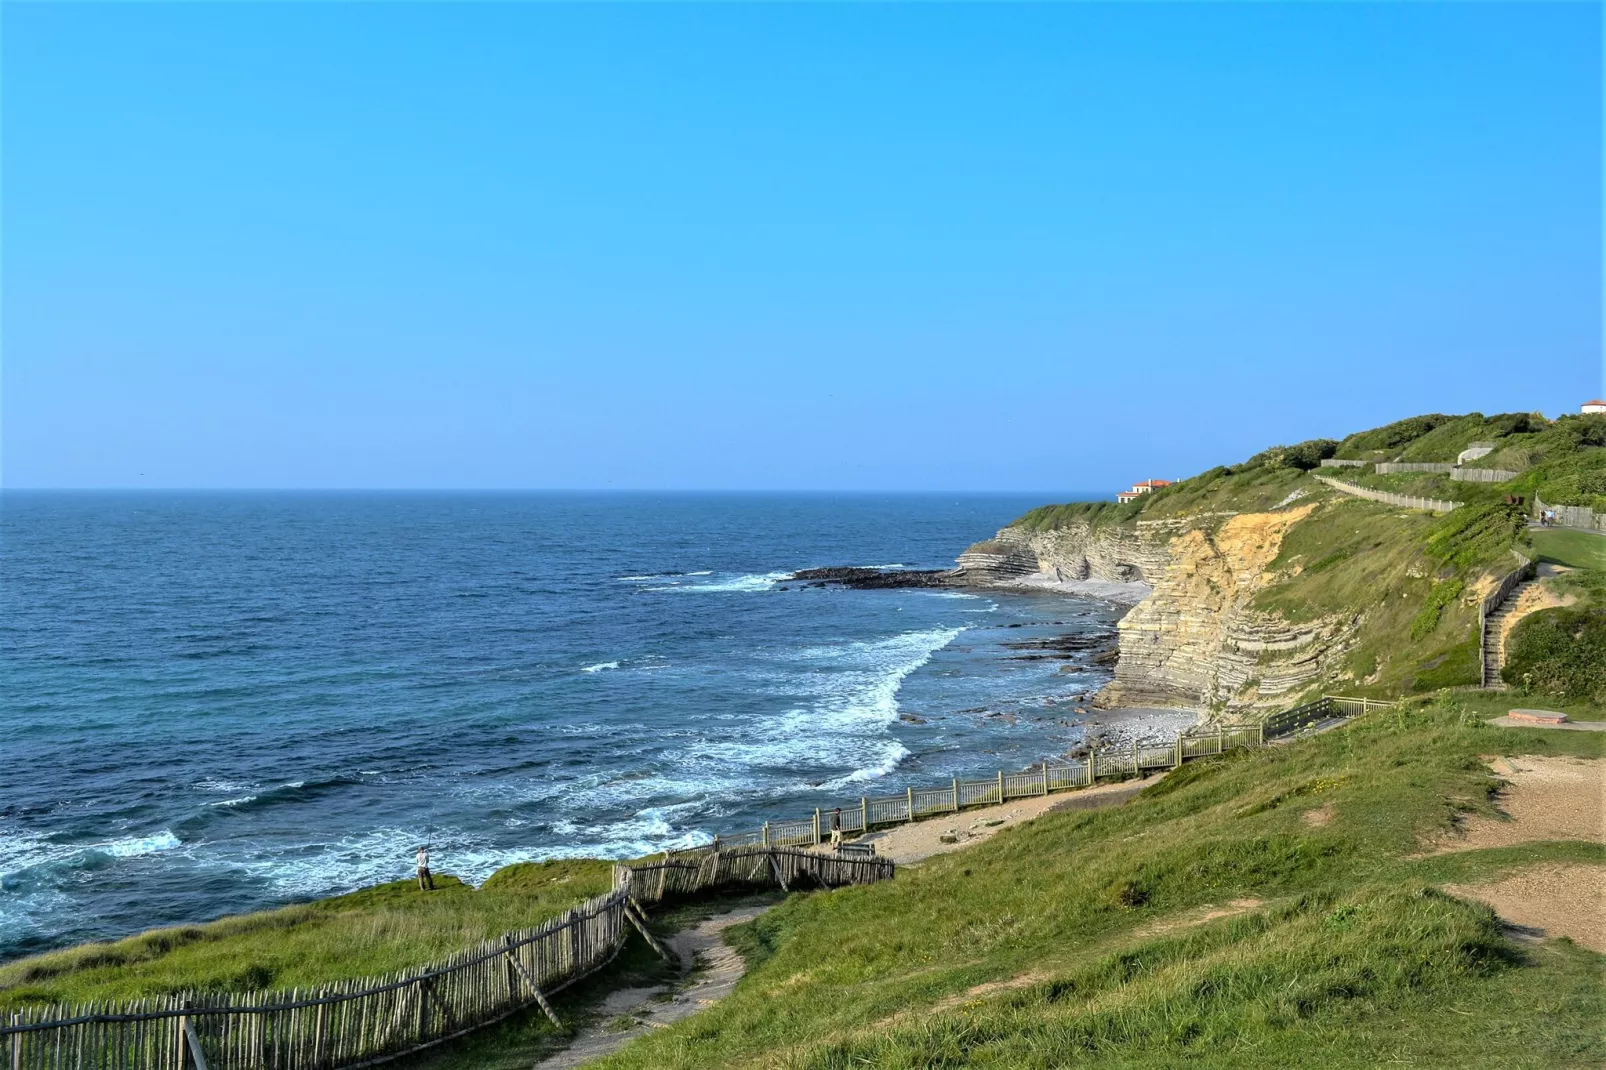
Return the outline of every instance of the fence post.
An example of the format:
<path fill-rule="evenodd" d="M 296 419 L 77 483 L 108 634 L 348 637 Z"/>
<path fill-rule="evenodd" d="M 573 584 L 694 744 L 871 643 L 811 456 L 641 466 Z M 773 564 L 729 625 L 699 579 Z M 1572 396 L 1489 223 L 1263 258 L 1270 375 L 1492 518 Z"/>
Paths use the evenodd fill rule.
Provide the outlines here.
<path fill-rule="evenodd" d="M 1139 757 L 1139 750 L 1136 736 L 1134 735 L 1132 742 L 1132 754 L 1133 774 L 1137 776 L 1140 772 Z"/>
<path fill-rule="evenodd" d="M 813 824 L 814 841 L 817 846 L 822 842 L 821 831 L 821 808 L 815 808 L 813 818 Z"/>
<path fill-rule="evenodd" d="M 997 773 L 997 785 L 999 797 L 999 803 L 1002 804 L 1005 800 L 1004 791 L 1005 787 L 1004 782 L 1004 775 L 1000 769 Z"/>
<path fill-rule="evenodd" d="M 1042 760 L 1042 794 L 1046 796 L 1049 792 L 1048 776 L 1047 769 L 1047 758 Z"/>
<path fill-rule="evenodd" d="M 12 1035 L 10 1046 L 11 1050 L 11 1064 L 12 1070 L 22 1070 L 22 1041 L 23 1035 L 20 1031 Z M 14 1013 L 11 1017 L 11 1023 L 14 1027 L 22 1025 L 22 1013 Z"/>
<path fill-rule="evenodd" d="M 956 776 L 952 782 L 952 795 L 953 801 L 952 808 L 955 813 L 959 812 L 960 807 L 959 798 L 959 784 Z"/>
<path fill-rule="evenodd" d="M 1097 753 L 1096 744 L 1089 747 L 1088 766 L 1088 786 L 1092 786 L 1096 783 L 1097 777 Z"/>
<path fill-rule="evenodd" d="M 867 832 L 869 830 L 867 797 L 861 796 L 861 832 Z"/>
<path fill-rule="evenodd" d="M 1258 746 L 1264 747 L 1265 743 L 1265 729 L 1264 720 L 1257 725 L 1258 735 Z"/>
<path fill-rule="evenodd" d="M 769 847 L 770 843 L 770 822 L 766 820 L 763 825 L 761 834 L 762 840 L 762 846 Z"/>
<path fill-rule="evenodd" d="M 906 788 L 906 799 L 907 821 L 912 823 L 915 819 L 914 810 L 912 785 Z"/>
<path fill-rule="evenodd" d="M 1175 751 L 1173 768 L 1179 768 L 1183 763 L 1183 738 L 1180 731 L 1175 741 Z"/>

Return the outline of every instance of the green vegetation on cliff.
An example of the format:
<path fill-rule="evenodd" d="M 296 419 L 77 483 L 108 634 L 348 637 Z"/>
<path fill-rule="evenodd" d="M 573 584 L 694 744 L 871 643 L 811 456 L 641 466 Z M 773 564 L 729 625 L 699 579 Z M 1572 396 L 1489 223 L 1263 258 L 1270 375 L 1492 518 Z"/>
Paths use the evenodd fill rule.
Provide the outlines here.
<path fill-rule="evenodd" d="M 1340 441 L 1318 439 L 1264 450 L 1239 465 L 1217 467 L 1126 504 L 1074 503 L 1041 507 L 1014 522 L 1032 534 L 1086 523 L 1094 528 L 1180 518 L 1211 534 L 1228 515 L 1315 506 L 1286 532 L 1267 580 L 1254 593 L 1249 606 L 1293 622 L 1348 621 L 1342 665 L 1323 685 L 1382 697 L 1479 682 L 1478 604 L 1497 579 L 1517 565 L 1511 550 L 1534 556 L 1528 524 L 1535 495 L 1549 504 L 1578 504 L 1606 510 L 1606 415 L 1567 415 L 1552 422 L 1537 414 L 1458 415 L 1431 414 L 1352 434 Z M 1517 471 L 1517 477 L 1502 484 L 1453 480 L 1446 473 L 1376 473 L 1369 467 L 1318 468 L 1325 458 L 1447 463 L 1474 442 L 1493 445 L 1493 452 L 1471 464 Z M 1313 478 L 1311 472 L 1380 491 L 1460 502 L 1461 507 L 1439 516 L 1351 497 Z M 1547 543 L 1574 563 L 1590 567 L 1596 536 L 1577 535 L 1574 541 Z M 1282 652 L 1268 649 L 1260 660 L 1273 662 Z"/>
<path fill-rule="evenodd" d="M 1606 861 L 1602 845 L 1568 840 L 1424 857 L 1423 843 L 1450 835 L 1459 816 L 1492 813 L 1495 778 L 1478 758 L 1491 753 L 1600 755 L 1601 736 L 1496 729 L 1481 722 L 1493 712 L 1443 697 L 1372 715 L 1347 728 L 1302 742 L 1188 766 L 1124 808 L 1048 815 L 976 846 L 904 869 L 888 884 L 795 896 L 736 935 L 752 969 L 728 1000 L 631 1045 L 598 1066 L 608 1070 L 777 1066 L 813 1070 L 950 1067 L 1179 1066 L 1368 1068 L 1383 1065 L 1586 1066 L 1606 1060 L 1600 956 L 1561 940 L 1537 946 L 1513 943 L 1490 910 L 1445 889 L 1537 865 Z"/>
<path fill-rule="evenodd" d="M 1519 622 L 1508 640 L 1506 663 L 1502 672 L 1503 680 L 1527 693 L 1550 699 L 1585 701 L 1606 704 L 1606 610 L 1557 608 L 1537 612 Z"/>
<path fill-rule="evenodd" d="M 533 926 L 611 887 L 611 863 L 584 860 L 517 864 L 498 871 L 478 890 L 450 876 L 436 875 L 436 891 L 422 894 L 413 881 L 391 883 L 320 901 L 201 924 L 155 930 L 115 942 L 88 944 L 0 965 L 0 1008 L 19 1004 L 117 998 L 206 989 L 234 991 L 315 986 L 339 980 L 369 977 L 433 962 L 512 930 Z"/>

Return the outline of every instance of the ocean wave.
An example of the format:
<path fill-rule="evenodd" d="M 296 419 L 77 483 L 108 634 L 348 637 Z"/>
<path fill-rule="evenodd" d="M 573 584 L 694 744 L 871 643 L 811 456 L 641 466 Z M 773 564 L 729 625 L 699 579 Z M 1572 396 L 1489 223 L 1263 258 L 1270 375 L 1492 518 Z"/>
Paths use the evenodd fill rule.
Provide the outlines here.
<path fill-rule="evenodd" d="M 579 671 L 587 673 L 593 673 L 606 670 L 618 669 L 621 664 L 617 661 L 610 661 L 582 667 Z"/>
<path fill-rule="evenodd" d="M 90 849 L 118 858 L 131 858 L 154 854 L 180 847 L 182 841 L 170 830 L 164 829 L 151 835 L 122 839 L 92 846 Z"/>
<path fill-rule="evenodd" d="M 710 583 L 696 584 L 673 584 L 665 586 L 645 588 L 647 591 L 660 592 L 735 593 L 768 591 L 778 582 L 792 577 L 792 572 L 771 572 L 764 574 L 744 574 Z M 710 575 L 713 573 L 688 573 L 687 575 Z"/>
<path fill-rule="evenodd" d="M 894 741 L 886 749 L 881 760 L 854 770 L 847 774 L 825 782 L 820 785 L 821 790 L 829 791 L 842 790 L 852 785 L 865 783 L 885 776 L 893 772 L 911 752 L 901 744 Z"/>

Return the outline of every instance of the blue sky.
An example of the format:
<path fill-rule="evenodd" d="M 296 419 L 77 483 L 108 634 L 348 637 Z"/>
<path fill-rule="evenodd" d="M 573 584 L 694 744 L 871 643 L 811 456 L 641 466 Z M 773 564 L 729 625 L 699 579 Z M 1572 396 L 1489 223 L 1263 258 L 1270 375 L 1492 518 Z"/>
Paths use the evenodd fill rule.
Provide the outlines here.
<path fill-rule="evenodd" d="M 1568 410 L 1601 393 L 1601 15 L 1595 4 L 1082 4 L 1050 5 L 4 5 L 3 479 L 7 487 L 566 487 L 1065 490 L 1185 475 L 1279 442 L 1340 433 L 1422 411 Z"/>

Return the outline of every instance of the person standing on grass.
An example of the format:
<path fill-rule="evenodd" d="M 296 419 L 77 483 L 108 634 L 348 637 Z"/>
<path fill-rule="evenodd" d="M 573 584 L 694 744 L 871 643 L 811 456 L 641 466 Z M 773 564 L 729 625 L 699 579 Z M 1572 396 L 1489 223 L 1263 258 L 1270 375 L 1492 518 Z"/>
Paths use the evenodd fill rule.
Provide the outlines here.
<path fill-rule="evenodd" d="M 830 842 L 833 847 L 839 847 L 842 841 L 841 816 L 841 808 L 837 806 L 832 813 L 830 829 Z"/>
<path fill-rule="evenodd" d="M 417 867 L 417 875 L 420 891 L 434 890 L 432 877 L 429 865 L 428 845 L 423 845 L 418 848 L 416 857 Z"/>

